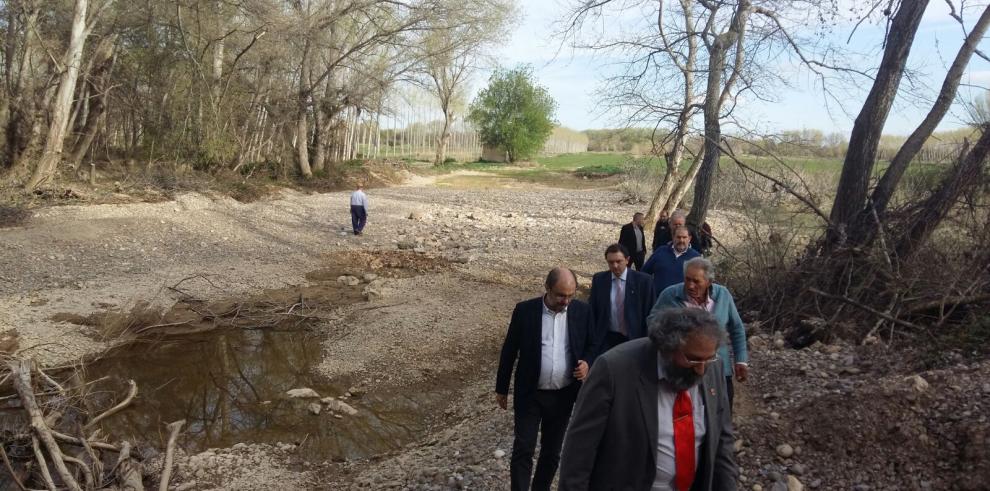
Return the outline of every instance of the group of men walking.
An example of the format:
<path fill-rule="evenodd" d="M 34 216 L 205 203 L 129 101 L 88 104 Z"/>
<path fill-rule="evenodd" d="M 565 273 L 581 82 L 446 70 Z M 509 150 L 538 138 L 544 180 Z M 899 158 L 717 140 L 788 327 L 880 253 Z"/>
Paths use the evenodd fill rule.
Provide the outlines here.
<path fill-rule="evenodd" d="M 495 390 L 498 406 L 507 409 L 510 381 L 514 374 L 514 439 L 509 471 L 512 490 L 549 490 L 559 466 L 559 490 L 649 489 L 682 491 L 736 489 L 737 468 L 734 461 L 731 410 L 733 376 L 743 382 L 748 375 L 745 330 L 731 295 L 725 287 L 714 283 L 714 266 L 690 245 L 694 242 L 679 210 L 666 223 L 668 241 L 658 243 L 655 231 L 653 254 L 645 261 L 645 236 L 640 212 L 620 232 L 620 241 L 605 248 L 607 270 L 593 275 L 588 303 L 575 299 L 578 278 L 569 268 L 555 267 L 544 280 L 545 295 L 516 304 L 501 352 Z M 540 453 L 534 473 L 532 464 L 539 435 Z"/>

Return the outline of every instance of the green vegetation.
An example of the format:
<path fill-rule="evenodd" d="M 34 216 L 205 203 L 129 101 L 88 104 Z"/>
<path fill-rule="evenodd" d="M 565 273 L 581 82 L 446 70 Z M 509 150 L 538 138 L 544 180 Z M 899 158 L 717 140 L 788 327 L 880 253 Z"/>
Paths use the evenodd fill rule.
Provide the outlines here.
<path fill-rule="evenodd" d="M 489 86 L 480 92 L 470 106 L 468 119 L 478 127 L 481 140 L 490 147 L 503 148 L 512 162 L 530 157 L 540 150 L 552 132 L 555 125 L 554 117 L 556 103 L 545 88 L 534 83 L 532 70 L 524 65 L 510 70 L 499 69 L 490 77 Z"/>

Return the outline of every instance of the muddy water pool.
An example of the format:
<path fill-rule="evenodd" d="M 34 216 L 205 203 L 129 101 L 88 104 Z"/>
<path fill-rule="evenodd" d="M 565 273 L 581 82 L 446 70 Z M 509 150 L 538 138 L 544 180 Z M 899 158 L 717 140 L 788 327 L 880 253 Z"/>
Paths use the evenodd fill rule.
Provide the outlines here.
<path fill-rule="evenodd" d="M 159 446 L 166 440 L 165 423 L 185 418 L 187 425 L 181 441 L 188 451 L 230 446 L 239 442 L 300 444 L 299 455 L 315 460 L 340 460 L 366 457 L 398 448 L 411 440 L 424 429 L 438 401 L 446 397 L 442 389 L 428 393 L 417 390 L 372 391 L 359 397 L 341 398 L 357 410 L 357 415 L 335 414 L 325 409 L 316 416 L 306 408 L 317 399 L 288 399 L 284 393 L 292 388 L 310 387 L 323 396 L 341 397 L 348 389 L 347 381 L 326 381 L 315 375 L 311 369 L 320 363 L 322 337 L 306 330 L 225 329 L 176 339 L 133 344 L 116 350 L 86 368 L 86 380 L 111 377 L 95 386 L 104 391 L 100 405 L 107 408 L 126 391 L 126 379 L 134 379 L 139 386 L 139 394 L 131 407 L 105 420 L 102 424 L 105 431 L 116 437 L 146 442 Z"/>

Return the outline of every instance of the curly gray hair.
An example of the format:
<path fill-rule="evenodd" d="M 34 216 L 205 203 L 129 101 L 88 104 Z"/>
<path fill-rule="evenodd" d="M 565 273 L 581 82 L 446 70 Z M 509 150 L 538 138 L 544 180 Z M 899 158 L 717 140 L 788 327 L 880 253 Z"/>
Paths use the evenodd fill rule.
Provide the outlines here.
<path fill-rule="evenodd" d="M 682 347 L 687 337 L 694 334 L 702 335 L 716 340 L 720 346 L 725 340 L 726 335 L 713 315 L 705 310 L 693 308 L 676 308 L 674 309 L 667 309 L 651 314 L 647 320 L 649 337 L 658 351 L 665 354 L 673 353 Z"/>

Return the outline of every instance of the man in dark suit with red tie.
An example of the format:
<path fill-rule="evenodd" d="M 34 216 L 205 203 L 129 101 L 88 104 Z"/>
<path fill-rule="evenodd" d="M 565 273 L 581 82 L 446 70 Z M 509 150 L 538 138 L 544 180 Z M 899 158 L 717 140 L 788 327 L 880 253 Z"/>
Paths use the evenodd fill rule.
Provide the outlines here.
<path fill-rule="evenodd" d="M 627 267 L 628 251 L 622 244 L 612 244 L 605 250 L 605 258 L 609 269 L 595 274 L 592 279 L 589 300 L 594 318 L 595 332 L 598 337 L 599 354 L 625 341 L 647 336 L 646 320 L 656 300 L 656 293 L 651 276 L 635 271 Z"/>
<path fill-rule="evenodd" d="M 722 369 L 716 350 L 726 336 L 711 313 L 698 309 L 679 308 L 661 311 L 649 319 L 649 337 L 624 343 L 598 358 L 581 392 L 566 436 L 560 464 L 559 491 L 612 490 L 735 491 L 738 468 L 734 459 L 732 422 Z"/>
<path fill-rule="evenodd" d="M 510 467 L 511 489 L 515 491 L 537 490 L 549 491 L 557 469 L 562 441 L 581 382 L 586 378 L 596 353 L 597 339 L 594 335 L 590 307 L 585 303 L 574 299 L 577 287 L 577 277 L 568 268 L 554 268 L 545 281 L 546 293 L 540 297 L 518 303 L 513 312 L 501 353 L 496 382 L 496 403 L 506 410 L 510 381 L 515 367 L 514 402 L 514 438 Z M 533 474 L 533 462 L 538 432 L 542 434 L 540 455 Z"/>

